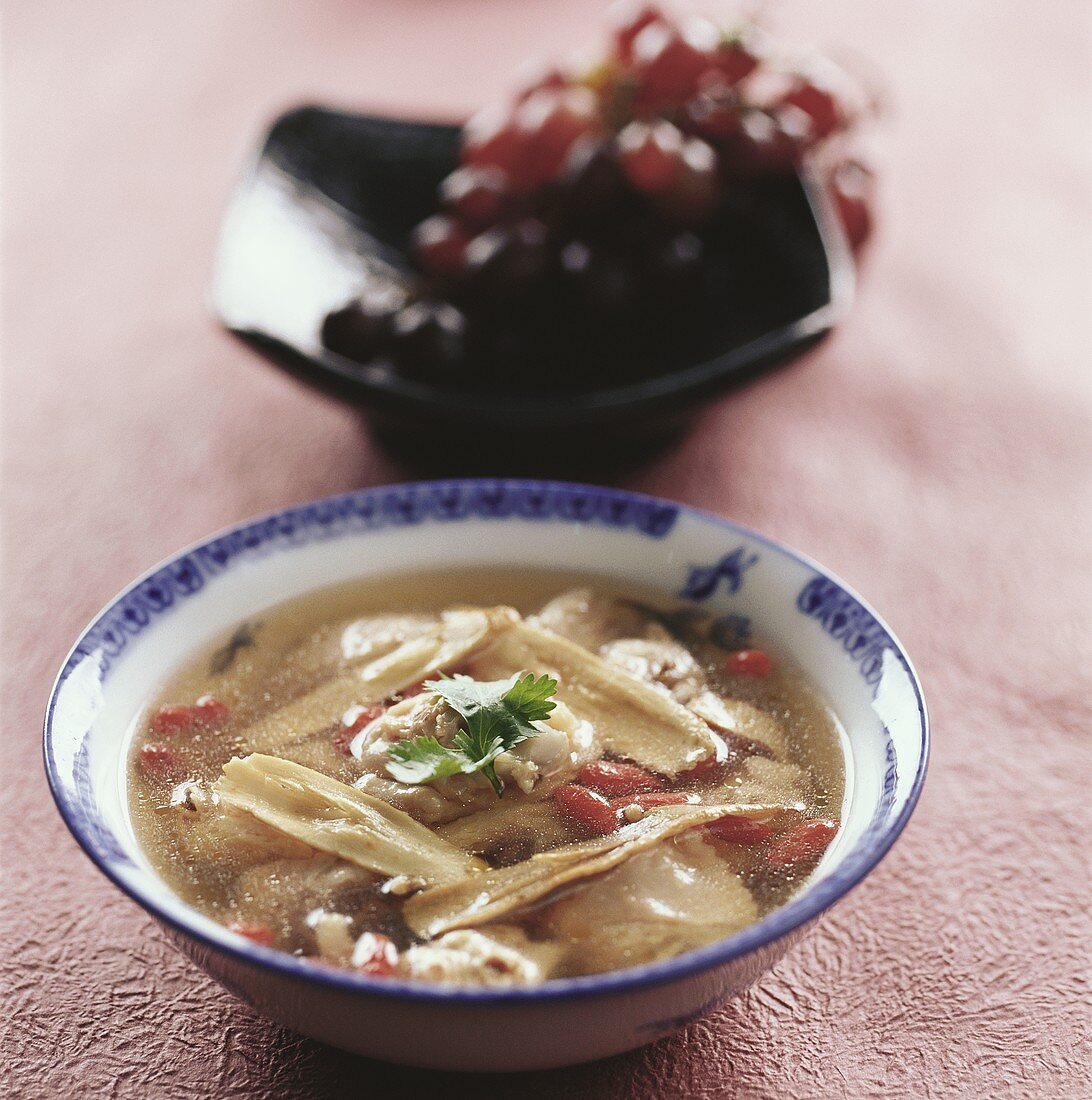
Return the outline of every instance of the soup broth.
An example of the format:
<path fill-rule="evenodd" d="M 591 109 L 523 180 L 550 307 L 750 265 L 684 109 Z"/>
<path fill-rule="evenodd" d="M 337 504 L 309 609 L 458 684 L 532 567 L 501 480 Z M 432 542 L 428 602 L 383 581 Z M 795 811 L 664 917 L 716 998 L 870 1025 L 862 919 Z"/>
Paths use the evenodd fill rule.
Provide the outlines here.
<path fill-rule="evenodd" d="M 844 790 L 844 764 L 836 719 L 786 658 L 752 641 L 743 649 L 700 609 L 589 577 L 493 570 L 406 575 L 322 590 L 256 615 L 180 668 L 138 721 L 129 762 L 129 808 L 138 838 L 151 864 L 187 903 L 244 937 L 317 962 L 379 977 L 508 986 L 616 969 L 667 958 L 737 932 L 785 902 L 807 878 L 837 831 Z"/>

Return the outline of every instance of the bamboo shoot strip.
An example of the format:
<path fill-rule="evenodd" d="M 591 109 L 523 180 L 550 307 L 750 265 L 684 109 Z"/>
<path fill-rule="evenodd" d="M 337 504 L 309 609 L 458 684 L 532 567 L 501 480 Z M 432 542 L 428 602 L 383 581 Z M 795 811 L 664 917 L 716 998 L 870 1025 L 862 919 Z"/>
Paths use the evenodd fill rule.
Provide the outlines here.
<path fill-rule="evenodd" d="M 255 754 L 242 759 L 234 758 L 226 764 L 215 789 L 224 805 L 246 811 L 264 823 L 318 849 L 340 857 L 385 877 L 405 875 L 423 879 L 432 886 L 461 882 L 485 865 L 440 837 L 399 809 L 316 771 L 277 757 Z"/>
<path fill-rule="evenodd" d="M 518 621 L 518 614 L 507 606 L 450 610 L 422 635 L 410 638 L 376 660 L 343 673 L 255 722 L 241 733 L 242 742 L 253 752 L 274 752 L 336 724 L 351 706 L 378 703 L 442 670 L 451 670 Z"/>
<path fill-rule="evenodd" d="M 565 638 L 525 622 L 520 622 L 498 640 L 480 660 L 514 672 L 526 667 L 549 673 L 558 680 L 557 698 L 569 706 L 578 717 L 591 722 L 601 743 L 612 752 L 671 778 L 717 753 L 718 744 L 706 723 L 670 697 Z"/>
<path fill-rule="evenodd" d="M 451 884 L 427 889 L 406 901 L 403 912 L 408 925 L 418 935 L 431 938 L 452 930 L 487 924 L 528 905 L 571 882 L 606 872 L 632 857 L 685 830 L 730 816 L 741 816 L 761 820 L 802 810 L 802 805 L 752 804 L 711 806 L 690 804 L 660 807 L 650 812 L 645 818 L 606 836 L 554 849 L 514 865 L 491 870 Z"/>

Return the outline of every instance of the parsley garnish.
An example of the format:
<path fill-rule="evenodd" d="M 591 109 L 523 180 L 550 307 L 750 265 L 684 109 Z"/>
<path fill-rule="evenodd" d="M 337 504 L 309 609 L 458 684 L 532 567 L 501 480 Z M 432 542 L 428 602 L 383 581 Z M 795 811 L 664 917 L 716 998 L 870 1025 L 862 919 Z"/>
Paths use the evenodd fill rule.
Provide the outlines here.
<path fill-rule="evenodd" d="M 387 765 L 388 772 L 402 783 L 421 784 L 450 775 L 482 772 L 500 797 L 503 793 L 503 784 L 495 772 L 494 763 L 499 754 L 536 735 L 532 722 L 546 719 L 556 704 L 551 698 L 557 688 L 557 681 L 546 675 L 537 678 L 529 672 L 526 676 L 517 674 L 506 680 L 481 682 L 464 675 L 427 682 L 424 686 L 440 695 L 463 719 L 463 728 L 454 736 L 452 746 L 444 746 L 433 736 L 424 735 L 400 741 L 390 746 L 388 753 L 392 759 Z"/>

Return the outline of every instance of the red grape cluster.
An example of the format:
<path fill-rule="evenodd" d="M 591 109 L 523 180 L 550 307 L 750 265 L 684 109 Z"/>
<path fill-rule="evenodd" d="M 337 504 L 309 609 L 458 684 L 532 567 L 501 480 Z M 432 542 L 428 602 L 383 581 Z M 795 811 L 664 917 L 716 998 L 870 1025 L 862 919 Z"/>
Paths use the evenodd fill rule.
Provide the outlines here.
<path fill-rule="evenodd" d="M 701 17 L 671 18 L 655 5 L 644 5 L 617 12 L 608 53 L 600 63 L 577 74 L 550 68 L 525 85 L 510 103 L 481 111 L 464 129 L 460 165 L 440 186 L 441 211 L 420 224 L 413 234 L 413 253 L 421 275 L 413 302 L 398 309 L 376 310 L 361 299 L 328 316 L 322 334 L 327 347 L 362 362 L 386 355 L 409 377 L 451 379 L 469 359 L 500 377 L 520 345 L 546 347 L 561 315 L 571 319 L 577 332 L 625 327 L 686 310 L 708 245 L 703 233 L 739 187 L 759 187 L 765 177 L 793 172 L 807 155 L 851 128 L 856 114 L 842 71 L 816 63 L 791 68 L 775 62 L 763 37 L 752 27 L 726 34 Z M 848 161 L 829 170 L 831 190 L 854 245 L 868 235 L 867 173 Z"/>

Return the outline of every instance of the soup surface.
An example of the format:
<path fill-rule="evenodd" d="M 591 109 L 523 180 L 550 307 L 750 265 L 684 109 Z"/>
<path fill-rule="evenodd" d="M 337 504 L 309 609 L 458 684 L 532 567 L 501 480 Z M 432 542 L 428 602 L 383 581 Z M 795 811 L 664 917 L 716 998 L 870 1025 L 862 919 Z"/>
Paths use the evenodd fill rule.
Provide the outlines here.
<path fill-rule="evenodd" d="M 845 785 L 837 722 L 797 670 L 769 649 L 745 648 L 704 611 L 592 578 L 493 571 L 410 575 L 325 590 L 257 615 L 182 668 L 139 720 L 129 764 L 130 810 L 138 837 L 151 863 L 185 901 L 244 937 L 331 966 L 376 976 L 509 986 L 616 969 L 664 959 L 735 933 L 783 903 L 800 887 L 836 833 Z"/>

